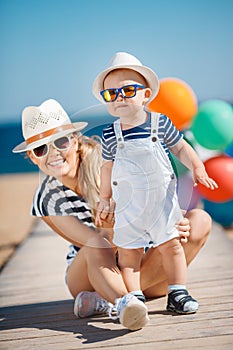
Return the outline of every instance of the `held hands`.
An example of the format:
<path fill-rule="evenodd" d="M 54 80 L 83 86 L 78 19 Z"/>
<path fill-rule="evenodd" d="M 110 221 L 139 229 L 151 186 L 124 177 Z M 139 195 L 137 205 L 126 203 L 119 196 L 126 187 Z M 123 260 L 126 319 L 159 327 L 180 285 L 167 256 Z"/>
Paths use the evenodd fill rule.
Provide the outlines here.
<path fill-rule="evenodd" d="M 108 224 L 113 225 L 114 219 L 115 202 L 114 201 L 109 199 L 105 199 L 100 197 L 99 201 L 97 204 L 97 211 L 96 215 L 95 224 L 97 227 L 103 227 L 103 223 L 107 223 Z"/>
<path fill-rule="evenodd" d="M 208 175 L 206 171 L 204 165 L 202 168 L 202 166 L 194 169 L 193 173 L 194 181 L 194 186 L 195 188 L 198 184 L 199 183 L 203 184 L 203 185 L 212 190 L 213 190 L 219 187 L 218 186 L 216 182 L 211 178 Z"/>

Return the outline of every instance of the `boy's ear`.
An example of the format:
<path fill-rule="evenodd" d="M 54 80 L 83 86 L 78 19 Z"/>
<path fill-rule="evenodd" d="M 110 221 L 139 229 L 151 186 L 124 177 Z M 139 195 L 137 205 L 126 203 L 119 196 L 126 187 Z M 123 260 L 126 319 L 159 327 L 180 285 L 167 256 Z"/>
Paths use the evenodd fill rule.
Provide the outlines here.
<path fill-rule="evenodd" d="M 152 95 L 152 90 L 150 88 L 146 88 L 144 91 L 144 102 L 147 103 L 150 99 L 150 98 Z"/>

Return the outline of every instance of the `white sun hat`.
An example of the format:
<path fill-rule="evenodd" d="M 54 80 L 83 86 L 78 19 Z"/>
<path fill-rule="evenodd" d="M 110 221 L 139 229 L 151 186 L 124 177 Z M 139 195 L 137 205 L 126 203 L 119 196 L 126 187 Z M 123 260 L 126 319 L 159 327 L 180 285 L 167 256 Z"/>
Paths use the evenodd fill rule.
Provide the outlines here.
<path fill-rule="evenodd" d="M 103 102 L 100 92 L 104 89 L 103 83 L 106 76 L 112 71 L 118 69 L 130 69 L 135 71 L 139 73 L 147 80 L 148 86 L 152 91 L 152 95 L 150 99 L 151 101 L 158 94 L 159 88 L 159 80 L 157 76 L 153 70 L 148 67 L 144 66 L 136 57 L 126 52 L 117 52 L 112 58 L 109 63 L 107 68 L 98 75 L 95 79 L 92 87 L 92 91 L 95 97 L 102 102 Z"/>
<path fill-rule="evenodd" d="M 50 142 L 58 138 L 83 129 L 89 124 L 85 122 L 80 122 L 72 123 L 69 117 L 61 105 L 54 99 L 50 99 L 45 101 L 39 106 L 29 106 L 24 109 L 22 113 L 22 131 L 25 141 L 16 146 L 12 151 L 15 153 L 24 152 L 28 150 L 31 150 L 37 147 Z"/>

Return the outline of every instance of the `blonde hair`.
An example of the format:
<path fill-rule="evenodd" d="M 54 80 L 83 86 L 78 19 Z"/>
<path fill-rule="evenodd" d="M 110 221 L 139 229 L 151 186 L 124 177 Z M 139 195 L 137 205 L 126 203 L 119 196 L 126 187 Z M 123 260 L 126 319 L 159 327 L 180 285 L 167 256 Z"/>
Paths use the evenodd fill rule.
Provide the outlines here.
<path fill-rule="evenodd" d="M 102 163 L 101 146 L 100 139 L 96 136 L 88 137 L 82 136 L 78 138 L 79 147 L 80 161 L 78 176 L 78 184 L 81 191 L 82 195 L 89 205 L 91 209 L 94 218 L 96 214 L 96 204 L 99 199 L 100 175 L 100 170 Z"/>

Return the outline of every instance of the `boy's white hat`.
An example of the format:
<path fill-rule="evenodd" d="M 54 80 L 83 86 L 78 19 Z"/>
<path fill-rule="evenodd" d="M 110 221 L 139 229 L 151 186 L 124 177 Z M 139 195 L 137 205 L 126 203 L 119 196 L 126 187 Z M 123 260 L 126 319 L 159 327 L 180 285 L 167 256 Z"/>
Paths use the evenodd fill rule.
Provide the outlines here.
<path fill-rule="evenodd" d="M 73 132 L 79 131 L 86 127 L 88 123 L 82 122 L 71 123 L 71 121 L 67 114 L 60 104 L 54 99 L 50 99 L 45 101 L 39 106 L 30 106 L 25 108 L 22 113 L 22 131 L 25 141 L 16 146 L 12 151 L 15 153 L 24 152 L 32 149 L 52 141 L 60 137 L 64 136 Z"/>
<path fill-rule="evenodd" d="M 150 99 L 151 100 L 156 96 L 159 90 L 159 80 L 157 76 L 153 70 L 148 67 L 144 66 L 136 57 L 128 53 L 124 52 L 117 52 L 112 58 L 109 63 L 108 68 L 99 74 L 95 79 L 92 87 L 92 91 L 95 97 L 103 103 L 100 93 L 104 88 L 103 83 L 106 76 L 112 71 L 116 69 L 131 69 L 141 74 L 146 80 L 148 84 L 152 91 L 152 95 Z"/>

